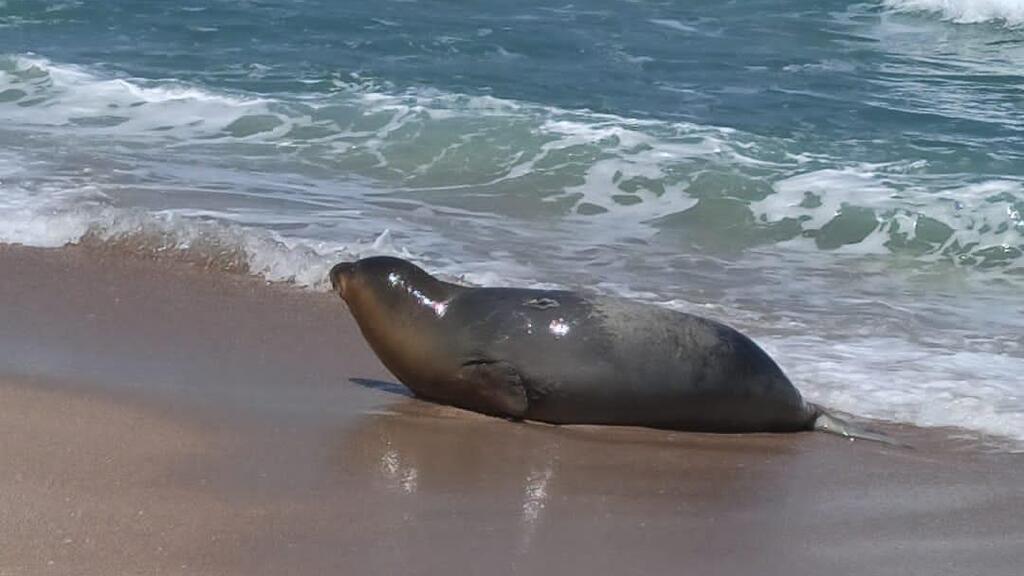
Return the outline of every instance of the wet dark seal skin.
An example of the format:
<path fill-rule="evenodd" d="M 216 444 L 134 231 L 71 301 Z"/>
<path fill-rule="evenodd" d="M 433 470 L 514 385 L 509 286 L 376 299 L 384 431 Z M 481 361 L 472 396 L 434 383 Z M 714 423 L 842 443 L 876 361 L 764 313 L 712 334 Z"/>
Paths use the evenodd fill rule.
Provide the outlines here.
<path fill-rule="evenodd" d="M 692 315 L 621 299 L 585 295 L 571 291 L 467 287 L 439 280 L 408 261 L 390 257 L 374 257 L 336 265 L 330 272 L 331 283 L 348 306 L 368 342 L 386 367 L 404 384 L 422 398 L 496 416 L 564 424 L 634 425 L 693 431 L 726 432 L 784 432 L 819 429 L 844 435 L 884 440 L 873 433 L 857 429 L 804 400 L 776 363 L 749 338 L 725 324 Z"/>

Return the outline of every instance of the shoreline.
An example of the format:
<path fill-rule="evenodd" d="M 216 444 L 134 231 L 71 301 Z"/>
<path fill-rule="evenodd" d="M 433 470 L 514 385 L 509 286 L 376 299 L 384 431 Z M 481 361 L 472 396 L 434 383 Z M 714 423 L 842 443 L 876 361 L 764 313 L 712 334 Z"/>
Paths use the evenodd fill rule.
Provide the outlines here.
<path fill-rule="evenodd" d="M 169 261 L 136 258 L 79 247 L 45 249 L 0 245 L 0 438 L 0 574 L 121 573 L 186 574 L 374 573 L 665 573 L 686 564 L 705 574 L 871 573 L 880 570 L 933 574 L 1017 574 L 1024 557 L 1024 455 L 983 451 L 976 440 L 952 438 L 949 431 L 884 424 L 882 430 L 918 448 L 907 450 L 819 434 L 723 436 L 651 430 L 515 424 L 411 399 L 375 358 L 337 297 Z"/>

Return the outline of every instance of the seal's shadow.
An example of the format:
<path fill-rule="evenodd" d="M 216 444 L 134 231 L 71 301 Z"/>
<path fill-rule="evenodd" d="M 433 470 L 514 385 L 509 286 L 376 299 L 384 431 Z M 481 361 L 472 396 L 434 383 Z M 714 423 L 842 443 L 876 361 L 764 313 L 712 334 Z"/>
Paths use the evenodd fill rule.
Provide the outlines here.
<path fill-rule="evenodd" d="M 415 397 L 411 391 L 403 385 L 393 382 L 363 378 L 349 378 L 350 382 L 365 388 L 384 392 L 409 398 Z"/>

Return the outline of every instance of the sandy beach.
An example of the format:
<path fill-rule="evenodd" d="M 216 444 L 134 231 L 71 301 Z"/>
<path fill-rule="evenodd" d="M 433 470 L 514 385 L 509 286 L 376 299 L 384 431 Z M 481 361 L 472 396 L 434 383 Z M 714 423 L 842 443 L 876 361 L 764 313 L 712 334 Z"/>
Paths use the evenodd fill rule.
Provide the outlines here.
<path fill-rule="evenodd" d="M 128 257 L 118 252 L 82 248 L 42 249 L 2 246 L 0 255 L 0 576 L 48 574 L 703 574 L 836 574 L 1020 575 L 1024 556 L 1024 455 L 1002 452 L 951 431 L 883 425 L 887 432 L 914 445 L 913 451 L 819 434 L 720 436 L 648 430 L 515 424 L 411 399 L 372 355 L 339 298 L 185 264 Z"/>

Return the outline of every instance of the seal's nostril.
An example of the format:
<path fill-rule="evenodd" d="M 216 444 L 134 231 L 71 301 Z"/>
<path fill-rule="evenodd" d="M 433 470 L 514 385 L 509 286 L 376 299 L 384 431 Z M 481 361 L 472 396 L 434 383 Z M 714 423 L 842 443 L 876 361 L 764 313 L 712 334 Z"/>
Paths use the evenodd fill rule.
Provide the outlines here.
<path fill-rule="evenodd" d="M 337 290 L 339 288 L 340 280 L 340 276 L 345 273 L 351 271 L 353 267 L 353 263 L 343 262 L 335 265 L 330 271 L 329 276 L 333 289 Z"/>

